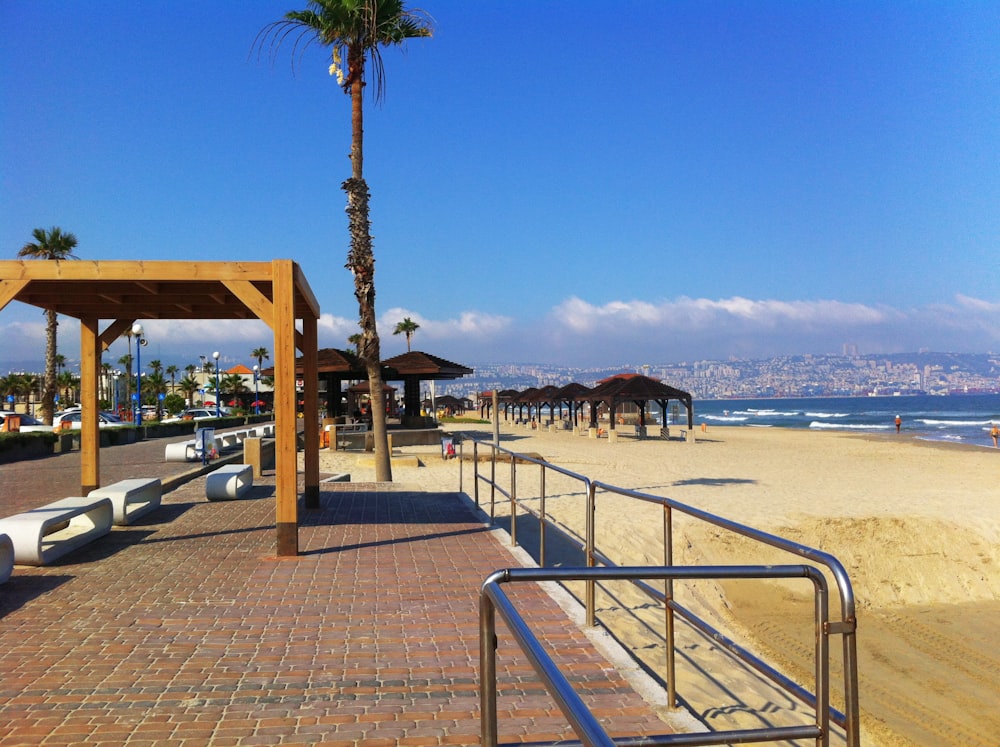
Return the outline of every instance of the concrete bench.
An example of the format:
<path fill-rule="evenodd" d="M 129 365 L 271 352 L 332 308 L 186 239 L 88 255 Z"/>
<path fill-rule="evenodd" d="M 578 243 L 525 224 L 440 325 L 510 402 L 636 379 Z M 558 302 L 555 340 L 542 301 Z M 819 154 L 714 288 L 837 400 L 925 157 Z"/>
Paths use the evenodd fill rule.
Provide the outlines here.
<path fill-rule="evenodd" d="M 210 500 L 234 500 L 239 498 L 253 486 L 253 466 L 245 464 L 230 464 L 221 467 L 208 474 L 206 478 L 206 497 Z"/>
<path fill-rule="evenodd" d="M 35 509 L 0 520 L 0 533 L 7 534 L 13 543 L 15 564 L 37 566 L 46 565 L 69 552 L 111 532 L 114 508 L 108 498 L 68 497 Z"/>
<path fill-rule="evenodd" d="M 162 486 L 159 478 L 138 478 L 124 480 L 90 491 L 88 496 L 92 498 L 107 498 L 112 501 L 113 511 L 113 522 L 115 526 L 126 526 L 136 519 L 160 506 L 162 494 Z"/>
<path fill-rule="evenodd" d="M 5 534 L 0 534 L 0 584 L 6 582 L 12 574 L 14 562 L 14 550 L 12 540 Z"/>
<path fill-rule="evenodd" d="M 194 461 L 198 458 L 196 453 L 194 440 L 184 442 L 172 443 L 167 444 L 165 448 L 165 461 L 170 462 Z"/>

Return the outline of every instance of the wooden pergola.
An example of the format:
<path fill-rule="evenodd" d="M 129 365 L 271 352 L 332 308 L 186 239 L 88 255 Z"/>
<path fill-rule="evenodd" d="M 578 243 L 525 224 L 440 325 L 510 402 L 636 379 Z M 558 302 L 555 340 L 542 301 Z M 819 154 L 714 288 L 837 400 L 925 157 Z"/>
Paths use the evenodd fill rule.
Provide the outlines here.
<path fill-rule="evenodd" d="M 138 319 L 260 319 L 271 328 L 274 334 L 276 463 L 276 551 L 279 556 L 298 555 L 298 521 L 296 389 L 296 349 L 303 351 L 305 413 L 317 413 L 317 323 L 321 309 L 299 266 L 291 260 L 279 259 L 268 262 L 93 261 L 81 260 L 24 260 L 0 261 L 0 311 L 14 300 L 80 320 L 81 364 L 81 490 L 84 495 L 100 486 L 98 403 L 98 382 L 101 354 Z M 319 507 L 318 430 L 307 423 L 305 430 L 305 507 Z M 100 323 L 111 320 L 102 331 Z"/>

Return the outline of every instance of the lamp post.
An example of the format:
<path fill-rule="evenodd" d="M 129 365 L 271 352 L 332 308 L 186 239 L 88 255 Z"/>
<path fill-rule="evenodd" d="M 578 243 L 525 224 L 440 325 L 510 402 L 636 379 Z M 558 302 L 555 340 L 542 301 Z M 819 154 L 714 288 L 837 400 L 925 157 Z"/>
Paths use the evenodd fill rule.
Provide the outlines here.
<path fill-rule="evenodd" d="M 112 372 L 114 385 L 113 394 L 113 407 L 116 415 L 120 415 L 119 410 L 119 379 L 120 373 L 117 369 Z"/>
<path fill-rule="evenodd" d="M 259 415 L 259 378 L 260 366 L 256 363 L 253 367 L 254 377 L 255 402 L 254 400 L 255 415 Z"/>
<path fill-rule="evenodd" d="M 141 358 L 140 353 L 141 347 L 147 344 L 146 340 L 143 336 L 144 330 L 141 324 L 137 322 L 132 325 L 132 332 L 136 340 L 136 394 L 134 395 L 137 402 L 134 421 L 138 427 L 142 425 L 141 377 Z"/>
<path fill-rule="evenodd" d="M 218 362 L 220 357 L 219 351 L 216 351 L 211 354 L 215 362 L 215 373 L 216 385 L 215 389 L 216 409 L 216 416 L 217 418 L 221 417 L 220 396 L 221 397 L 219 375 L 219 366 Z"/>

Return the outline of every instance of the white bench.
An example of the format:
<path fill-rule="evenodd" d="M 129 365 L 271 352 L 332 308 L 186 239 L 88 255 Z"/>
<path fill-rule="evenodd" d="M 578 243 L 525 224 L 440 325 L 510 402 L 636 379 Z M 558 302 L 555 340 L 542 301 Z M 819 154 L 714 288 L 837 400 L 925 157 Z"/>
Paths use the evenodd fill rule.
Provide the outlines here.
<path fill-rule="evenodd" d="M 68 497 L 35 509 L 0 520 L 0 532 L 9 536 L 14 547 L 14 559 L 17 564 L 38 566 L 45 565 L 67 553 L 109 533 L 112 527 L 113 507 L 108 498 Z"/>
<path fill-rule="evenodd" d="M 244 464 L 230 464 L 220 467 L 207 475 L 206 480 L 206 497 L 210 500 L 234 500 L 239 498 L 253 486 L 253 470 L 252 465 Z"/>
<path fill-rule="evenodd" d="M 0 584 L 6 582 L 12 574 L 14 562 L 14 550 L 12 540 L 5 534 L 0 534 Z"/>
<path fill-rule="evenodd" d="M 165 461 L 172 462 L 195 461 L 197 458 L 194 440 L 184 442 L 172 443 L 167 444 L 165 448 Z"/>
<path fill-rule="evenodd" d="M 126 526 L 136 519 L 160 506 L 162 494 L 162 486 L 159 478 L 138 478 L 124 480 L 90 491 L 88 496 L 92 498 L 107 498 L 112 501 L 113 511 L 113 522 L 115 526 Z"/>

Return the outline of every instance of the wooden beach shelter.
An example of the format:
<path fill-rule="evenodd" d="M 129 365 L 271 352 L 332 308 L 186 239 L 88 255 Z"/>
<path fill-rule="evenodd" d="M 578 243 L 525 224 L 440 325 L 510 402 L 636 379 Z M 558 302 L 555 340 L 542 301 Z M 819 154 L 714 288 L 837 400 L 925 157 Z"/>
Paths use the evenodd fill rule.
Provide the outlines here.
<path fill-rule="evenodd" d="M 687 409 L 687 428 L 693 431 L 693 403 L 691 394 L 667 385 L 655 379 L 637 374 L 621 374 L 605 380 L 589 391 L 582 393 L 576 398 L 580 401 L 590 402 L 591 408 L 591 426 L 596 428 L 598 405 L 603 402 L 607 405 L 610 417 L 609 430 L 615 430 L 616 412 L 619 406 L 624 403 L 634 403 L 639 409 L 640 425 L 645 427 L 646 405 L 652 401 L 660 405 L 663 415 L 663 423 L 667 424 L 667 408 L 670 400 L 678 400 Z"/>
<path fill-rule="evenodd" d="M 386 381 L 404 381 L 404 425 L 411 427 L 422 427 L 426 421 L 418 415 L 420 411 L 420 386 L 422 381 L 452 380 L 475 373 L 472 368 L 420 351 L 412 351 L 382 361 Z"/>
<path fill-rule="evenodd" d="M 351 351 L 333 348 L 323 348 L 318 351 L 317 356 L 316 370 L 321 381 L 325 382 L 326 394 L 326 409 L 328 418 L 350 414 L 349 410 L 344 410 L 342 400 L 344 394 L 343 381 L 354 381 L 367 380 L 367 370 L 356 354 Z M 304 380 L 305 366 L 304 357 L 296 359 L 295 369 L 297 378 Z M 274 376 L 274 367 L 261 370 L 262 376 Z"/>
<path fill-rule="evenodd" d="M 319 305 L 298 265 L 291 260 L 277 259 L 270 262 L 27 260 L 0 261 L 0 311 L 13 300 L 78 319 L 81 332 L 81 488 L 83 495 L 100 485 L 98 406 L 98 380 L 101 354 L 138 319 L 261 319 L 273 330 L 275 367 L 274 404 L 276 427 L 276 551 L 279 556 L 298 555 L 295 350 L 302 350 L 306 372 L 304 393 L 305 413 L 317 413 L 317 387 L 316 364 Z M 318 430 L 307 426 L 305 430 L 305 507 L 319 507 Z M 102 320 L 111 322 L 101 330 Z"/>

